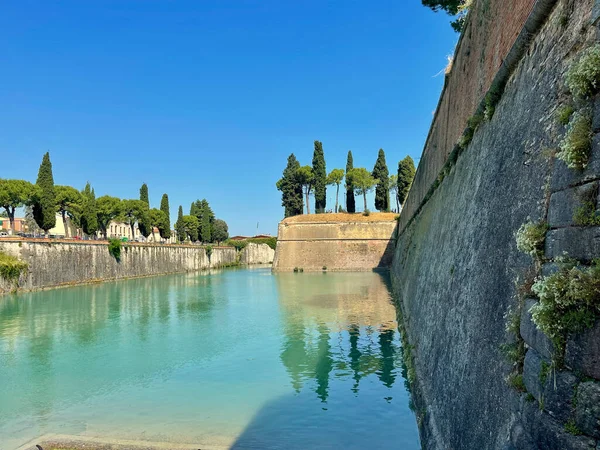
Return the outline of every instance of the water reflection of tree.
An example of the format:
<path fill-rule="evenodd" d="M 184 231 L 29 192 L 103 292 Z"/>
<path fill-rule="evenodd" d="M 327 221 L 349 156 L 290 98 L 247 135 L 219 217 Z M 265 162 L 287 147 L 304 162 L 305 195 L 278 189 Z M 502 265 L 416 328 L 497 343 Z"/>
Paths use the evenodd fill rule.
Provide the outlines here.
<path fill-rule="evenodd" d="M 331 336 L 331 332 L 324 323 L 319 323 L 314 330 L 300 320 L 294 324 L 289 322 L 285 328 L 285 338 L 280 358 L 290 376 L 292 385 L 296 392 L 300 392 L 306 381 L 314 380 L 316 385 L 315 390 L 318 398 L 323 402 L 327 402 L 329 394 L 331 376 L 340 379 L 351 377 L 353 381 L 352 391 L 358 395 L 360 382 L 362 378 L 375 374 L 384 386 L 391 388 L 396 380 L 399 350 L 399 343 L 395 342 L 396 330 L 383 325 L 377 329 L 370 327 L 361 327 L 356 324 L 349 325 L 346 330 L 337 331 L 337 338 Z M 341 341 L 338 346 L 340 350 L 336 351 L 330 342 Z M 312 337 L 316 332 L 318 338 L 314 344 Z"/>

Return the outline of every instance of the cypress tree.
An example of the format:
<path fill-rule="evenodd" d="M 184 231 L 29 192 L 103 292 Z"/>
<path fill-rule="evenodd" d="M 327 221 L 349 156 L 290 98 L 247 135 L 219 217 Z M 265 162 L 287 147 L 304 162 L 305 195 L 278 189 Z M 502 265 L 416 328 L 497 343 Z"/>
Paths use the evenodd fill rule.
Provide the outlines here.
<path fill-rule="evenodd" d="M 389 172 L 386 163 L 384 150 L 380 149 L 378 153 L 378 157 L 373 170 L 372 175 L 374 178 L 378 180 L 375 191 L 375 208 L 380 211 L 389 211 Z"/>
<path fill-rule="evenodd" d="M 200 206 L 201 213 L 200 224 L 200 232 L 199 236 L 203 243 L 207 243 L 212 242 L 212 226 L 215 218 L 214 214 L 207 201 L 203 199 Z"/>
<path fill-rule="evenodd" d="M 287 165 L 283 172 L 283 176 L 276 184 L 278 190 L 282 191 L 282 205 L 284 208 L 284 217 L 289 217 L 302 214 L 303 212 L 303 200 L 302 185 L 298 179 L 297 172 L 300 167 L 300 165 L 293 153 L 288 158 Z"/>
<path fill-rule="evenodd" d="M 150 217 L 149 212 L 150 208 L 149 199 L 148 187 L 146 183 L 143 183 L 140 189 L 140 200 L 146 205 L 147 209 L 147 214 L 144 214 L 142 220 L 138 222 L 138 227 L 141 234 L 146 238 L 152 234 L 152 226 L 150 222 Z"/>
<path fill-rule="evenodd" d="M 314 141 L 314 151 L 312 163 L 313 168 L 314 184 L 315 207 L 315 211 L 317 214 L 325 212 L 326 204 L 326 181 L 327 175 L 323 149 L 321 141 Z"/>
<path fill-rule="evenodd" d="M 413 159 L 409 156 L 407 156 L 399 162 L 398 167 L 398 179 L 397 177 L 398 188 L 397 192 L 398 198 L 398 202 L 403 206 L 414 178 L 416 171 Z"/>
<path fill-rule="evenodd" d="M 52 167 L 48 151 L 44 156 L 40 166 L 36 183 L 39 190 L 39 197 L 33 206 L 33 212 L 34 218 L 38 226 L 45 231 L 46 235 L 49 230 L 55 226 L 56 222 L 55 194 Z"/>
<path fill-rule="evenodd" d="M 185 240 L 186 236 L 186 229 L 185 224 L 183 218 L 183 209 L 181 205 L 179 207 L 178 214 L 178 218 L 175 224 L 175 230 L 177 234 L 177 238 L 179 242 L 183 242 Z"/>
<path fill-rule="evenodd" d="M 355 213 L 356 209 L 355 202 L 355 195 L 354 188 L 350 180 L 346 176 L 346 209 L 348 213 Z M 346 175 L 353 169 L 353 156 L 351 151 L 348 151 L 346 170 Z"/>
<path fill-rule="evenodd" d="M 161 237 L 164 239 L 169 239 L 171 236 L 171 232 L 170 211 L 168 195 L 164 193 L 161 199 L 160 209 L 166 216 L 166 221 L 164 230 L 161 231 Z"/>
<path fill-rule="evenodd" d="M 89 181 L 82 192 L 83 202 L 83 210 L 80 222 L 83 232 L 87 235 L 95 235 L 98 229 L 98 223 L 95 192 L 91 187 Z"/>

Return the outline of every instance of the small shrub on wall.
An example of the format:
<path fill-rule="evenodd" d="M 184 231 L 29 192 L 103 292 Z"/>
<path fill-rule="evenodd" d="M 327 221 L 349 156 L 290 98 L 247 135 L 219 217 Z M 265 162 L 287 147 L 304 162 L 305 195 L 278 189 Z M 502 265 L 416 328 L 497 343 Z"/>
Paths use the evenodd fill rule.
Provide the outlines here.
<path fill-rule="evenodd" d="M 2 252 L 0 252 L 0 277 L 7 281 L 17 281 L 22 273 L 26 272 L 28 268 L 28 264 L 24 262 L 17 259 L 17 258 Z"/>
<path fill-rule="evenodd" d="M 120 262 L 121 258 L 121 254 L 122 244 L 120 239 L 110 239 L 109 241 L 108 248 L 109 254 L 114 257 L 117 262 Z"/>
<path fill-rule="evenodd" d="M 591 113 L 587 110 L 582 110 L 574 113 L 569 124 L 567 132 L 564 138 L 560 144 L 560 152 L 557 153 L 557 157 L 565 162 L 569 168 L 581 170 L 587 166 L 591 149 L 592 139 L 592 122 Z"/>
<path fill-rule="evenodd" d="M 523 224 L 516 233 L 516 238 L 517 248 L 521 251 L 530 255 L 535 258 L 539 258 L 543 255 L 545 237 L 548 227 L 547 223 L 543 221 L 537 222 L 530 221 Z"/>
<path fill-rule="evenodd" d="M 579 60 L 573 64 L 567 73 L 566 80 L 567 86 L 575 98 L 588 98 L 596 94 L 600 89 L 600 45 L 594 45 L 583 52 Z"/>

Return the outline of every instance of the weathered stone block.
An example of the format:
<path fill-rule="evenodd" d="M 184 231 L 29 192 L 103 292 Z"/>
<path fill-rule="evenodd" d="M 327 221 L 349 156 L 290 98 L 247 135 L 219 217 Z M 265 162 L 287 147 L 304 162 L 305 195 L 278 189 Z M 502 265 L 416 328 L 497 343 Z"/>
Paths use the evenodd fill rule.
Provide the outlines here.
<path fill-rule="evenodd" d="M 539 376 L 542 366 L 543 359 L 541 357 L 535 350 L 529 349 L 526 354 L 524 362 L 523 375 L 523 380 L 528 392 L 532 394 L 538 402 L 542 399 L 543 391 L 540 381 L 540 376 Z"/>
<path fill-rule="evenodd" d="M 596 200 L 598 196 L 598 182 L 592 182 L 584 185 L 556 192 L 551 196 L 548 214 L 548 224 L 553 228 L 570 226 L 574 224 L 574 216 L 578 208 L 580 208 L 585 201 L 590 200 Z"/>
<path fill-rule="evenodd" d="M 600 178 L 600 136 L 596 135 L 593 140 L 591 153 L 589 162 L 586 168 L 582 171 L 571 169 L 561 160 L 556 159 L 554 170 L 552 175 L 551 188 L 552 192 L 560 191 L 565 189 L 582 183 L 586 181 L 592 181 Z"/>
<path fill-rule="evenodd" d="M 560 422 L 565 423 L 571 418 L 573 411 L 573 400 L 578 380 L 570 371 L 557 371 L 550 369 L 546 377 L 545 383 L 543 387 L 544 405 L 544 410 Z"/>
<path fill-rule="evenodd" d="M 546 236 L 545 247 L 546 257 L 551 258 L 555 258 L 566 254 L 570 257 L 584 261 L 590 261 L 596 258 L 600 257 L 600 227 L 571 227 L 569 228 L 563 228 L 549 231 Z"/>
<path fill-rule="evenodd" d="M 556 263 L 551 262 L 549 263 L 544 263 L 542 266 L 542 276 L 546 277 L 551 275 L 559 271 L 560 270 L 560 266 Z"/>
<path fill-rule="evenodd" d="M 594 327 L 570 338 L 567 342 L 565 358 L 565 363 L 575 371 L 579 371 L 585 375 L 596 379 L 600 379 L 600 321 L 597 321 Z"/>
<path fill-rule="evenodd" d="M 577 394 L 577 405 L 575 411 L 576 424 L 579 429 L 586 434 L 594 437 L 600 439 L 600 383 L 592 382 L 584 382 L 578 385 Z"/>
<path fill-rule="evenodd" d="M 533 322 L 530 310 L 537 302 L 535 299 L 526 299 L 521 315 L 520 334 L 527 344 L 545 358 L 551 359 L 554 349 L 554 347 L 550 339 L 540 330 L 537 327 Z"/>

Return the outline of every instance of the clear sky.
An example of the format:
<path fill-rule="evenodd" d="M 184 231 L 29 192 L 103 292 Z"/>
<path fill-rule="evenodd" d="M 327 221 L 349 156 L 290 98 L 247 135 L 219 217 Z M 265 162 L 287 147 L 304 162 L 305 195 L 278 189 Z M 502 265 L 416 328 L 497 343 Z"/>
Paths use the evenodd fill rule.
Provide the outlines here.
<path fill-rule="evenodd" d="M 187 215 L 191 201 L 206 197 L 217 216 L 229 222 L 230 234 L 276 233 L 278 221 L 283 217 L 280 193 L 274 186 L 293 151 L 302 164 L 311 164 L 314 139 L 322 140 L 328 170 L 345 167 L 347 150 L 353 150 L 355 166 L 373 168 L 379 147 L 385 149 L 389 170 L 396 171 L 398 160 L 409 154 L 418 162 L 443 83 L 446 56 L 452 53 L 458 37 L 449 25 L 450 17 L 424 8 L 419 0 L 334 1 L 312 0 L 66 0 L 58 2 L 21 0 L 3 3 L 0 19 L 0 177 L 35 180 L 44 151 L 50 151 L 56 183 L 82 188 L 89 180 L 98 196 L 107 194 L 124 198 L 138 198 L 140 184 L 148 183 L 151 205 L 158 208 L 163 192 L 169 193 L 172 221 L 181 203 Z M 335 189 L 329 188 L 327 208 L 333 208 Z"/>

